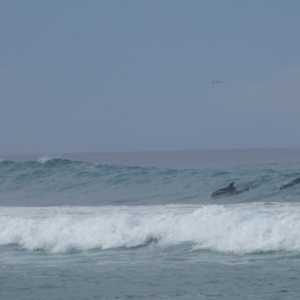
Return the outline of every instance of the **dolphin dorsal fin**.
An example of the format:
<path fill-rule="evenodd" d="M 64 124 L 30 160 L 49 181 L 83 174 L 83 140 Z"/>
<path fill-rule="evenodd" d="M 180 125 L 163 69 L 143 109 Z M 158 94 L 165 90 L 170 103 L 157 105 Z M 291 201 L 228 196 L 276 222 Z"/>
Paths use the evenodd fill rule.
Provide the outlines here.
<path fill-rule="evenodd" d="M 229 184 L 228 188 L 231 189 L 235 189 L 233 185 L 234 185 L 234 182 L 233 182 Z"/>

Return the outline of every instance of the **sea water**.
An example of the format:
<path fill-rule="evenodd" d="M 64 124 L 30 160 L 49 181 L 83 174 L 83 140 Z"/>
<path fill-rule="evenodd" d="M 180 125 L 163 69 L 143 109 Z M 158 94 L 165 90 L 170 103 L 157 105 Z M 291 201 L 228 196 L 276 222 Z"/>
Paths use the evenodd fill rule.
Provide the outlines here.
<path fill-rule="evenodd" d="M 300 149 L 258 149 L 254 150 L 216 150 L 165 152 L 67 154 L 50 156 L 36 155 L 1 157 L 0 166 L 0 299 L 298 299 L 300 292 L 300 185 L 279 191 L 281 185 L 300 176 Z M 213 191 L 225 187 L 232 182 L 239 188 L 250 188 L 247 192 L 215 199 L 210 197 Z"/>

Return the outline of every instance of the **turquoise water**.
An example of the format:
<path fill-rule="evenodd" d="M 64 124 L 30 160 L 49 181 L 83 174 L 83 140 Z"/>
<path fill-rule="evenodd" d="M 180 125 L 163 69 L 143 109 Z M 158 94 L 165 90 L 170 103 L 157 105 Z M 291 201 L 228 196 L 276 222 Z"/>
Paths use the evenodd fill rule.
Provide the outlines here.
<path fill-rule="evenodd" d="M 260 150 L 199 151 L 95 154 L 72 154 L 56 156 L 41 156 L 1 157 L 0 166 L 0 282 L 0 299 L 298 299 L 300 274 L 300 184 L 285 190 L 278 190 L 282 184 L 300 176 L 300 149 Z M 238 188 L 250 188 L 248 192 L 216 199 L 210 198 L 211 192 L 228 185 L 233 180 Z"/>

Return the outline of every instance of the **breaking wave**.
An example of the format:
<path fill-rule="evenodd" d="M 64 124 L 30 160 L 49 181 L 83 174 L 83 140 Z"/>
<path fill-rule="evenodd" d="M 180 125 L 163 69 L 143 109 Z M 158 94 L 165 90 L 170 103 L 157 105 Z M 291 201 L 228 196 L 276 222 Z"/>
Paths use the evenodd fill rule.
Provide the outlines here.
<path fill-rule="evenodd" d="M 140 246 L 148 246 L 150 241 L 156 241 L 155 247 L 179 246 L 189 242 L 195 250 L 201 249 L 226 253 L 242 254 L 275 251 L 300 251 L 300 206 L 296 204 L 262 204 L 248 205 L 192 205 L 140 206 L 132 207 L 128 206 L 116 207 L 107 206 L 99 207 L 54 207 L 42 208 L 4 207 L 0 208 L 0 245 L 16 245 L 21 248 L 30 251 L 40 250 L 52 253 L 74 251 L 82 251 L 95 249 L 130 248 Z"/>

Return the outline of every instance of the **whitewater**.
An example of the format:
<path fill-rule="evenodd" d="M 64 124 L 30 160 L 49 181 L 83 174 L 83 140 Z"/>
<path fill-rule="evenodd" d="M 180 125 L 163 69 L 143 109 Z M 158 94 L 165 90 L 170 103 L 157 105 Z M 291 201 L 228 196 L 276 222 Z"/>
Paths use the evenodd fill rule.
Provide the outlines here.
<path fill-rule="evenodd" d="M 282 184 L 300 176 L 300 149 L 259 149 L 255 150 L 217 150 L 161 152 L 43 155 L 3 156 L 0 161 L 0 259 L 1 299 L 212 299 L 297 299 L 299 293 L 300 265 L 300 184 L 284 190 L 278 190 Z M 215 199 L 210 197 L 213 191 L 226 186 L 231 182 L 240 188 L 250 188 L 247 192 Z"/>

